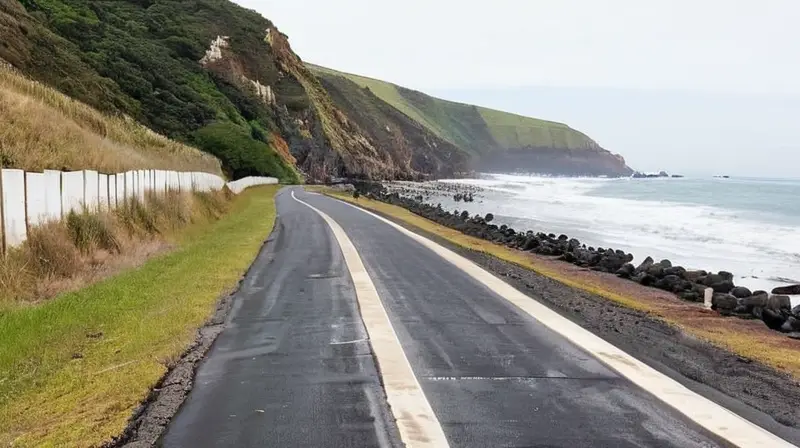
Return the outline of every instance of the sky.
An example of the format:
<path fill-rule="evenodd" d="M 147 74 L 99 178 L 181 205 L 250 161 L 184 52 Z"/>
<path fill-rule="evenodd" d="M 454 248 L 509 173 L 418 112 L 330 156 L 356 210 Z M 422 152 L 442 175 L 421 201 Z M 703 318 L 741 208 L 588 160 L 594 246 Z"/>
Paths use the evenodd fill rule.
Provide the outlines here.
<path fill-rule="evenodd" d="M 382 79 L 441 97 L 563 122 L 588 134 L 605 148 L 624 155 L 632 167 L 645 171 L 665 170 L 692 175 L 723 174 L 766 177 L 800 177 L 800 25 L 800 3 L 795 0 L 557 0 L 495 0 L 491 2 L 467 0 L 289 0 L 238 0 L 239 4 L 262 13 L 288 35 L 293 49 L 305 60 L 336 69 Z"/>

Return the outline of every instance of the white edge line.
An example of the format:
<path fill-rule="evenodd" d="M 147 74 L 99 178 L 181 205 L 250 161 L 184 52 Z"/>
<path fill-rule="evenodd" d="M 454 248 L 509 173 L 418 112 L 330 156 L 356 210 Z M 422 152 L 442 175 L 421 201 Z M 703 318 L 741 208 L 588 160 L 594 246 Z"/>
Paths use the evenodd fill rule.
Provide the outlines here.
<path fill-rule="evenodd" d="M 405 354 L 376 289 L 355 247 L 340 225 L 322 211 L 297 198 L 292 190 L 291 195 L 294 200 L 310 208 L 323 218 L 331 229 L 339 245 L 353 281 L 362 319 L 366 328 L 379 369 L 390 409 L 396 421 L 402 441 L 409 447 L 447 448 L 449 445 L 442 428 L 415 375 Z"/>
<path fill-rule="evenodd" d="M 718 404 L 690 390 L 678 382 L 659 372 L 613 345 L 553 311 L 544 305 L 522 293 L 469 260 L 442 246 L 370 211 L 338 199 L 331 198 L 380 220 L 413 239 L 464 271 L 500 296 L 520 308 L 538 321 L 603 362 L 621 375 L 714 434 L 741 448 L 793 448 L 797 447 Z"/>

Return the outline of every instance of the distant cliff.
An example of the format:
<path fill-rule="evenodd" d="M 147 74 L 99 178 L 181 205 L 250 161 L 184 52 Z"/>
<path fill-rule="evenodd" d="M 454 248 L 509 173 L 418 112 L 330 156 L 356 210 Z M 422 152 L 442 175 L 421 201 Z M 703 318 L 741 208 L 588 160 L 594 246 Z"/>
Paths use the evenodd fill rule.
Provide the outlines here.
<path fill-rule="evenodd" d="M 622 159 L 606 151 L 584 135 L 564 125 L 435 99 L 423 94 L 384 83 L 307 65 L 292 50 L 287 39 L 270 20 L 226 0 L 142 0 L 122 2 L 111 0 L 0 0 L 0 57 L 24 73 L 107 113 L 130 116 L 153 130 L 217 156 L 232 179 L 250 175 L 273 175 L 287 182 L 325 180 L 333 176 L 378 179 L 419 179 L 457 175 L 470 170 L 518 170 L 557 174 L 625 175 L 631 173 Z"/>
<path fill-rule="evenodd" d="M 627 176 L 633 173 L 622 156 L 606 151 L 586 135 L 563 124 L 440 99 L 390 83 L 317 66 L 309 65 L 316 74 L 332 89 L 352 92 L 355 88 L 346 84 L 354 84 L 363 90 L 378 97 L 440 138 L 452 144 L 470 156 L 471 168 L 479 170 L 509 172 L 531 172 L 560 175 L 592 175 Z M 348 105 L 342 104 L 343 109 L 348 110 Z"/>

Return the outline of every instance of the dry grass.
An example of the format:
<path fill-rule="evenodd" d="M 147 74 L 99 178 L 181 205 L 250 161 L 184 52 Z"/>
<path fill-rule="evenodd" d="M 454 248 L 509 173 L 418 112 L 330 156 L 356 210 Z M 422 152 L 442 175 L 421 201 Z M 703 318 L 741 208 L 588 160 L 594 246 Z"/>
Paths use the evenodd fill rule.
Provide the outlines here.
<path fill-rule="evenodd" d="M 109 173 L 137 169 L 165 169 L 187 171 L 201 171 L 222 175 L 219 160 L 196 149 L 171 140 L 148 129 L 125 117 L 110 117 L 51 88 L 23 77 L 8 67 L 0 65 L 0 124 L 0 166 L 35 171 L 46 169 L 72 170 L 91 169 Z"/>
<path fill-rule="evenodd" d="M 103 213 L 71 212 L 62 222 L 52 222 L 31 229 L 27 240 L 21 247 L 10 250 L 6 257 L 0 257 L 0 306 L 5 308 L 24 303 L 38 303 L 64 292 L 74 290 L 114 274 L 121 270 L 142 264 L 146 259 L 171 245 L 171 239 L 181 229 L 191 224 L 218 220 L 229 210 L 232 197 L 229 191 L 205 193 L 181 193 L 173 192 L 163 195 L 152 195 L 143 202 L 135 199 L 112 211 Z"/>
<path fill-rule="evenodd" d="M 195 223 L 184 228 L 171 239 L 176 250 L 150 260 L 137 269 L 129 270 L 112 278 L 34 306 L 18 306 L 0 315 L 0 446 L 32 446 L 97 447 L 121 432 L 134 411 L 174 360 L 192 343 L 197 329 L 214 311 L 216 300 L 234 285 L 251 262 L 269 233 L 275 218 L 274 195 L 280 186 L 250 188 L 226 204 L 230 211 L 221 219 L 203 221 L 204 208 L 225 197 L 206 197 L 204 202 L 192 200 Z"/>
<path fill-rule="evenodd" d="M 570 264 L 520 251 L 467 235 L 416 215 L 403 208 L 362 197 L 356 201 L 351 195 L 323 188 L 315 189 L 330 196 L 392 217 L 423 230 L 437 235 L 452 243 L 473 250 L 483 252 L 533 271 L 566 285 L 592 293 L 627 307 L 646 312 L 650 315 L 680 328 L 687 333 L 749 359 L 756 360 L 791 375 L 800 381 L 800 343 L 765 327 L 761 321 L 727 318 L 694 304 L 682 301 L 673 295 L 624 280 L 612 275 L 582 270 Z"/>

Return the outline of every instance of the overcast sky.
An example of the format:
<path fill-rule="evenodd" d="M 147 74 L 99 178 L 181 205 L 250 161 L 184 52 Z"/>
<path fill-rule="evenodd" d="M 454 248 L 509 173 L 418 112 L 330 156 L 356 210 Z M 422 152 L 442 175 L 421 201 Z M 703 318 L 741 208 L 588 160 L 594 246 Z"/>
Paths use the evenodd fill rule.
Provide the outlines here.
<path fill-rule="evenodd" d="M 288 35 L 294 50 L 307 61 L 392 82 L 457 101 L 470 102 L 537 117 L 559 120 L 585 132 L 611 151 L 622 153 L 633 167 L 644 170 L 664 169 L 691 174 L 720 174 L 800 177 L 800 20 L 800 2 L 793 0 L 526 0 L 495 0 L 491 2 L 467 0 L 238 0 L 240 4 L 259 11 Z"/>

